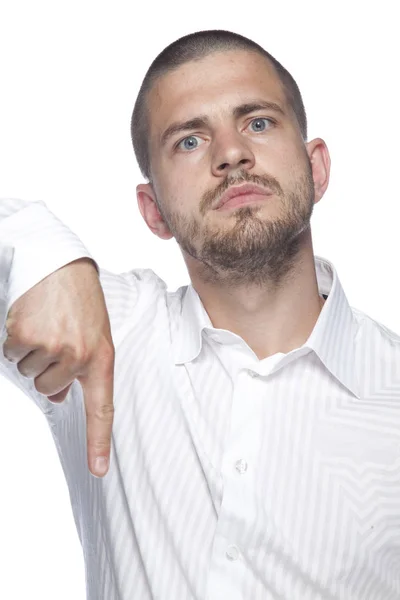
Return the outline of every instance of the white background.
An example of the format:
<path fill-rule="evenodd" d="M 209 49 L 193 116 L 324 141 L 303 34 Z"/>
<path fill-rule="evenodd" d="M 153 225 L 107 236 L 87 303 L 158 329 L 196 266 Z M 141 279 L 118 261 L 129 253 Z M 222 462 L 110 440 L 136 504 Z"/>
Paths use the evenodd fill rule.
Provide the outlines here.
<path fill-rule="evenodd" d="M 256 0 L 252 2 L 201 1 L 145 2 L 70 0 L 66 2 L 9 0 L 0 7 L 0 195 L 42 201 L 81 238 L 102 267 L 117 273 L 138 267 L 152 268 L 173 290 L 190 282 L 176 241 L 162 241 L 152 234 L 143 221 L 136 202 L 135 187 L 142 179 L 134 159 L 130 138 L 130 115 L 142 78 L 153 59 L 168 44 L 182 35 L 201 29 L 230 29 L 256 40 L 292 73 L 302 93 L 309 119 L 309 139 L 322 136 L 330 150 L 332 162 L 331 181 L 327 193 L 314 209 L 312 224 L 315 253 L 333 261 L 350 303 L 396 332 L 400 332 L 399 287 L 400 260 L 399 237 L 400 198 L 399 185 L 400 140 L 399 43 L 396 1 L 297 2 Z M 0 597 L 9 600 L 38 597 L 42 600 L 85 600 L 83 558 L 69 502 L 68 491 L 46 420 L 32 402 L 5 380 L 0 381 L 0 450 L 1 454 L 0 513 Z"/>

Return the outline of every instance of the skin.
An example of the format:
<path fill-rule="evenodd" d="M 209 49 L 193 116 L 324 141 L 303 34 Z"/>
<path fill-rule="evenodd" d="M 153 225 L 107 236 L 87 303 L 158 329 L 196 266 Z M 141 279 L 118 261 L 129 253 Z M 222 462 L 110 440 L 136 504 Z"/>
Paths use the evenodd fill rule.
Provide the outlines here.
<path fill-rule="evenodd" d="M 310 223 L 314 204 L 322 198 L 329 182 L 330 158 L 325 142 L 319 137 L 307 143 L 303 140 L 296 118 L 285 97 L 284 90 L 271 62 L 257 53 L 239 50 L 215 52 L 199 60 L 188 62 L 157 80 L 148 94 L 149 146 L 151 161 L 151 181 L 137 186 L 137 196 L 140 212 L 151 231 L 161 239 L 175 238 L 181 250 L 192 282 L 215 328 L 228 330 L 242 337 L 258 358 L 262 359 L 280 352 L 286 353 L 302 345 L 312 332 L 324 304 L 318 291 Z M 223 211 L 214 210 L 216 203 L 225 190 L 244 181 L 268 186 L 274 194 L 269 197 L 261 196 L 262 201 Z M 172 123 L 186 121 L 200 115 L 206 115 L 209 123 L 176 133 L 163 144 L 162 135 Z M 275 102 L 284 112 L 260 109 L 236 118 L 233 111 L 236 106 L 261 100 Z"/>

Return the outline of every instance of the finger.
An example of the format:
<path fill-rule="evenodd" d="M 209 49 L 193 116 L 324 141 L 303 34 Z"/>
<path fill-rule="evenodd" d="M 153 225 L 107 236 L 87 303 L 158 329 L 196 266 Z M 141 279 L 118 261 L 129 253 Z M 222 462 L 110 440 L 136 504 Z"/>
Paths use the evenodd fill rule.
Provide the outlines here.
<path fill-rule="evenodd" d="M 34 383 L 35 387 L 38 392 L 47 396 L 57 395 L 61 392 L 77 378 L 76 367 L 75 368 L 65 360 L 58 362 L 54 362 L 41 374 L 34 378 Z"/>
<path fill-rule="evenodd" d="M 43 349 L 38 349 L 31 352 L 21 360 L 18 363 L 17 367 L 19 372 L 24 376 L 30 378 L 36 377 L 45 371 L 51 365 L 56 362 L 53 357 L 47 352 Z"/>
<path fill-rule="evenodd" d="M 101 477 L 107 473 L 109 466 L 111 443 L 111 437 L 114 413 L 113 397 L 114 377 L 114 357 L 108 353 L 106 357 L 98 358 L 90 365 L 86 374 L 78 378 L 83 388 L 87 421 L 87 440 L 88 462 L 89 468 L 93 475 Z"/>
<path fill-rule="evenodd" d="M 66 397 L 72 384 L 71 382 L 70 386 L 69 384 L 65 389 L 58 393 L 53 395 L 48 396 L 48 398 L 51 402 L 55 403 L 59 403 L 65 400 Z"/>
<path fill-rule="evenodd" d="M 24 346 L 15 343 L 9 334 L 3 346 L 3 352 L 4 356 L 9 362 L 16 363 L 23 359 L 32 351 L 32 347 Z"/>

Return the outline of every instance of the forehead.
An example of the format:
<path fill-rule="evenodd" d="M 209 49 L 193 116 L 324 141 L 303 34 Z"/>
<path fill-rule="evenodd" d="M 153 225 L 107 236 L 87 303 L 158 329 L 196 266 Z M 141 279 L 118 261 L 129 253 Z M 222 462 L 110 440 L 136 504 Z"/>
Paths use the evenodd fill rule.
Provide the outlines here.
<path fill-rule="evenodd" d="M 190 61 L 160 77 L 153 86 L 148 95 L 148 112 L 151 138 L 156 135 L 172 121 L 189 119 L 199 114 L 217 115 L 247 101 L 261 98 L 278 103 L 283 107 L 287 108 L 284 90 L 272 64 L 264 57 L 255 52 L 233 50 L 216 52 L 203 58 Z"/>

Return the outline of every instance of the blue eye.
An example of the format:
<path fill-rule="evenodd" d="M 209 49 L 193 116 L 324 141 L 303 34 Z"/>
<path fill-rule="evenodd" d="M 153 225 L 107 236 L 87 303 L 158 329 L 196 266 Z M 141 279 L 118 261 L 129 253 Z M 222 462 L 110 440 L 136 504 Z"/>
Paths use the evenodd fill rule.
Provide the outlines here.
<path fill-rule="evenodd" d="M 251 121 L 250 125 L 253 131 L 258 132 L 260 132 L 265 131 L 266 127 L 265 122 L 267 122 L 271 123 L 271 120 L 267 118 L 256 118 Z M 254 124 L 254 129 L 253 127 Z"/>
<path fill-rule="evenodd" d="M 184 150 L 192 150 L 198 147 L 199 145 L 199 138 L 196 136 L 192 135 L 185 138 L 178 144 L 177 148 Z"/>

